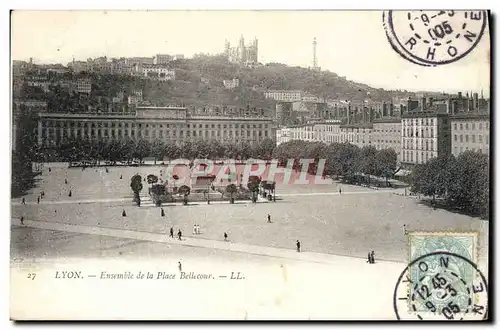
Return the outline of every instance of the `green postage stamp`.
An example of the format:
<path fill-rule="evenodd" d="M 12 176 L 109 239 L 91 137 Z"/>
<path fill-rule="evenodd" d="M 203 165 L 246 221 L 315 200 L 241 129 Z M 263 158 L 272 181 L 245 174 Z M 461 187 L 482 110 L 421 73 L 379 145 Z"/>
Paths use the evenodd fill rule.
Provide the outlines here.
<path fill-rule="evenodd" d="M 409 263 L 406 280 L 408 293 L 407 298 L 408 313 L 413 314 L 420 319 L 468 319 L 474 316 L 479 317 L 484 314 L 484 306 L 480 304 L 485 301 L 487 297 L 480 297 L 482 292 L 486 292 L 486 281 L 476 266 L 477 260 L 478 232 L 412 232 L 408 233 Z"/>

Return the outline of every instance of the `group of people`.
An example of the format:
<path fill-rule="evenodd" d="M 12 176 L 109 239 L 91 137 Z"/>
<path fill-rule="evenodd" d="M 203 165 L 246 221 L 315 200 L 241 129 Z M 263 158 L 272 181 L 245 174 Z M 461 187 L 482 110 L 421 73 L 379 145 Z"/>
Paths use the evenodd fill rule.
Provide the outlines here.
<path fill-rule="evenodd" d="M 374 252 L 373 250 L 370 252 L 368 252 L 368 258 L 367 263 L 373 264 L 375 263 L 375 259 Z"/>
<path fill-rule="evenodd" d="M 170 238 L 174 238 L 174 228 L 172 227 L 171 226 L 169 236 Z M 182 231 L 179 229 L 177 233 L 178 240 L 182 240 Z"/>
<path fill-rule="evenodd" d="M 200 234 L 201 234 L 200 227 L 200 225 L 196 224 L 194 224 L 193 229 L 193 234 L 197 235 Z"/>

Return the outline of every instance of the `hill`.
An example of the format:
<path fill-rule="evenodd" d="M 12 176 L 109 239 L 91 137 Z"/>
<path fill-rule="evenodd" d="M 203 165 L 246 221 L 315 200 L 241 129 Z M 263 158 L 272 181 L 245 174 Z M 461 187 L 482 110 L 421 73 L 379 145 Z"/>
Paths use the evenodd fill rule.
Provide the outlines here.
<path fill-rule="evenodd" d="M 222 104 L 243 107 L 248 105 L 260 108 L 274 108 L 274 101 L 266 100 L 263 92 L 269 89 L 301 90 L 318 96 L 330 99 L 351 100 L 361 101 L 369 98 L 375 101 L 390 101 L 393 97 L 402 98 L 415 95 L 411 93 L 402 91 L 391 91 L 373 88 L 367 85 L 350 81 L 329 71 L 317 72 L 306 68 L 289 66 L 277 63 L 272 63 L 252 68 L 233 63 L 229 63 L 223 55 L 214 56 L 198 54 L 190 59 L 177 60 L 171 64 L 176 70 L 176 80 L 165 83 L 147 82 L 145 88 L 145 98 L 155 103 L 178 103 L 190 105 Z M 237 77 L 240 85 L 233 89 L 226 89 L 223 84 L 223 80 Z"/>

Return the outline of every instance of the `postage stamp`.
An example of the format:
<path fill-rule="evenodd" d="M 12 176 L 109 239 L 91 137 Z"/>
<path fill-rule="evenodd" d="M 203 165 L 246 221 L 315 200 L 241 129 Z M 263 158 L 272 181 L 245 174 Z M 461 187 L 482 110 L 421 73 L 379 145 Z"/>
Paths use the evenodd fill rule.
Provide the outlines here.
<path fill-rule="evenodd" d="M 434 11 L 419 10 L 421 11 L 386 11 L 383 15 L 384 27 L 391 46 L 400 55 L 409 61 L 424 66 L 433 66 L 447 64 L 457 61 L 470 53 L 480 41 L 487 24 L 488 12 L 479 10 L 465 11 L 444 10 Z"/>
<path fill-rule="evenodd" d="M 486 316 L 485 309 L 487 310 L 487 283 L 485 277 L 476 265 L 478 233 L 426 232 L 408 233 L 409 265 L 400 276 L 395 293 L 395 310 L 399 318 L 403 309 L 406 316 L 415 317 L 419 319 L 442 319 L 447 320 L 462 319 L 480 319 Z M 400 290 L 406 289 L 406 294 L 396 298 L 400 283 L 405 283 Z"/>

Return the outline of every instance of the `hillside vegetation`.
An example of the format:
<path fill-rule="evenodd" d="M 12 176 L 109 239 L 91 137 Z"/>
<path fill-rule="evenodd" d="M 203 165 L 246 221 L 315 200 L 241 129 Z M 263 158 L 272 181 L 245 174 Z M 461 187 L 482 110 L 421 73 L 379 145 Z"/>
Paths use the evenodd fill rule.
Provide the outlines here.
<path fill-rule="evenodd" d="M 381 89 L 376 89 L 366 85 L 349 81 L 329 71 L 317 72 L 302 67 L 292 67 L 282 64 L 272 63 L 252 68 L 229 62 L 221 55 L 211 56 L 200 54 L 190 59 L 178 60 L 171 64 L 176 70 L 176 80 L 162 83 L 151 81 L 145 82 L 145 98 L 155 103 L 176 103 L 190 105 L 223 104 L 229 106 L 267 108 L 274 108 L 274 101 L 266 100 L 263 91 L 270 89 L 301 90 L 318 96 L 330 99 L 351 100 L 363 100 L 369 98 L 375 101 L 387 101 L 394 97 L 406 97 L 412 94 L 401 91 L 388 91 Z M 231 90 L 224 88 L 223 80 L 237 77 L 240 82 L 239 87 Z"/>

